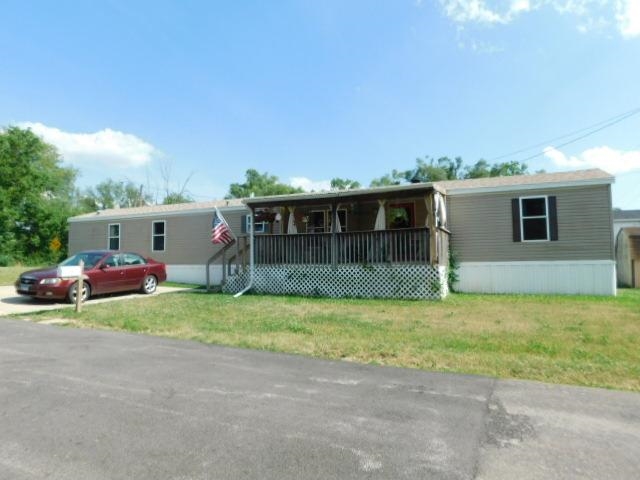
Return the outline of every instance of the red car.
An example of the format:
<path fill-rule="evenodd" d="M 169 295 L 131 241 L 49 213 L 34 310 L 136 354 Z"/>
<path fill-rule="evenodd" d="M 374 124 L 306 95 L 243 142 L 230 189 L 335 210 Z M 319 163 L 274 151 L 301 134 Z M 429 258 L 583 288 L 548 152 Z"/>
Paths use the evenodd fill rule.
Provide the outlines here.
<path fill-rule="evenodd" d="M 58 266 L 45 269 L 33 270 L 21 274 L 15 284 L 17 293 L 41 299 L 66 299 L 71 302 L 75 302 L 77 291 L 77 273 L 70 273 L 79 265 L 80 261 L 84 261 L 84 279 L 82 293 L 82 301 L 86 300 L 92 296 L 109 293 L 138 290 L 148 294 L 153 293 L 159 283 L 166 280 L 166 269 L 165 264 L 135 253 L 127 252 L 117 252 L 105 250 L 96 250 L 80 252 L 64 261 Z"/>

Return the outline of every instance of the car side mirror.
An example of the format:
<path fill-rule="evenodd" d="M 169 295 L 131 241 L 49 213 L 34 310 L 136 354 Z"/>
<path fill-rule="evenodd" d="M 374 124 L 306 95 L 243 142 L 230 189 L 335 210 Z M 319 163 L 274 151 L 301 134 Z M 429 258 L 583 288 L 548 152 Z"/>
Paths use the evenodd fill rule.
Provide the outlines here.
<path fill-rule="evenodd" d="M 99 266 L 99 269 L 104 270 L 109 268 L 110 267 L 106 264 L 104 263 Z"/>

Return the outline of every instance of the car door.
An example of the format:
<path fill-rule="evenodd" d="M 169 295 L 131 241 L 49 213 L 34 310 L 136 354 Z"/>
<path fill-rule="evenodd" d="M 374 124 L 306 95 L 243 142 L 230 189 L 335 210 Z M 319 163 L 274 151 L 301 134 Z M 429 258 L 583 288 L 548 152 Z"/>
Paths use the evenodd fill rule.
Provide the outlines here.
<path fill-rule="evenodd" d="M 122 258 L 120 253 L 115 253 L 105 258 L 98 267 L 99 271 L 96 276 L 97 291 L 95 292 L 100 294 L 121 291 L 126 288 L 125 277 L 125 271 L 122 265 Z"/>
<path fill-rule="evenodd" d="M 145 277 L 148 271 L 148 266 L 146 260 L 140 255 L 133 253 L 122 253 L 123 264 L 123 268 L 125 272 L 125 281 L 127 290 L 136 290 L 140 288 Z"/>

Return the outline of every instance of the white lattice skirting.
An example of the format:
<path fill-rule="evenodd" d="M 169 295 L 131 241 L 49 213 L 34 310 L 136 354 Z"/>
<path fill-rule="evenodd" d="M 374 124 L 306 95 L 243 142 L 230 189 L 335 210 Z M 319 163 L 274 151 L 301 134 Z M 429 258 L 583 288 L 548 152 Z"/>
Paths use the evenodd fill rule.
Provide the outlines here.
<path fill-rule="evenodd" d="M 265 294 L 277 294 L 330 297 L 421 299 L 441 299 L 448 294 L 446 267 L 439 266 L 391 264 L 393 265 L 340 265 L 334 268 L 329 265 L 299 265 L 255 266 L 253 292 Z M 228 278 L 222 290 L 228 293 L 237 293 L 247 286 L 249 279 L 249 271 Z"/>

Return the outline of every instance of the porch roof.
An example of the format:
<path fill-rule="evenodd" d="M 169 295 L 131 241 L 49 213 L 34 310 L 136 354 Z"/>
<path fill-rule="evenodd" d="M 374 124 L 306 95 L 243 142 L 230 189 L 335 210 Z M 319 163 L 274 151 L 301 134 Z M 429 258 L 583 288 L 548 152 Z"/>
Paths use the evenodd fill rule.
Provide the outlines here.
<path fill-rule="evenodd" d="M 246 198 L 242 201 L 250 208 L 260 208 L 282 206 L 293 206 L 326 204 L 327 205 L 342 203 L 383 199 L 401 199 L 415 197 L 435 191 L 444 193 L 444 190 L 434 183 L 415 183 L 417 184 L 399 185 L 348 190 L 340 190 L 271 196 L 263 197 Z"/>

